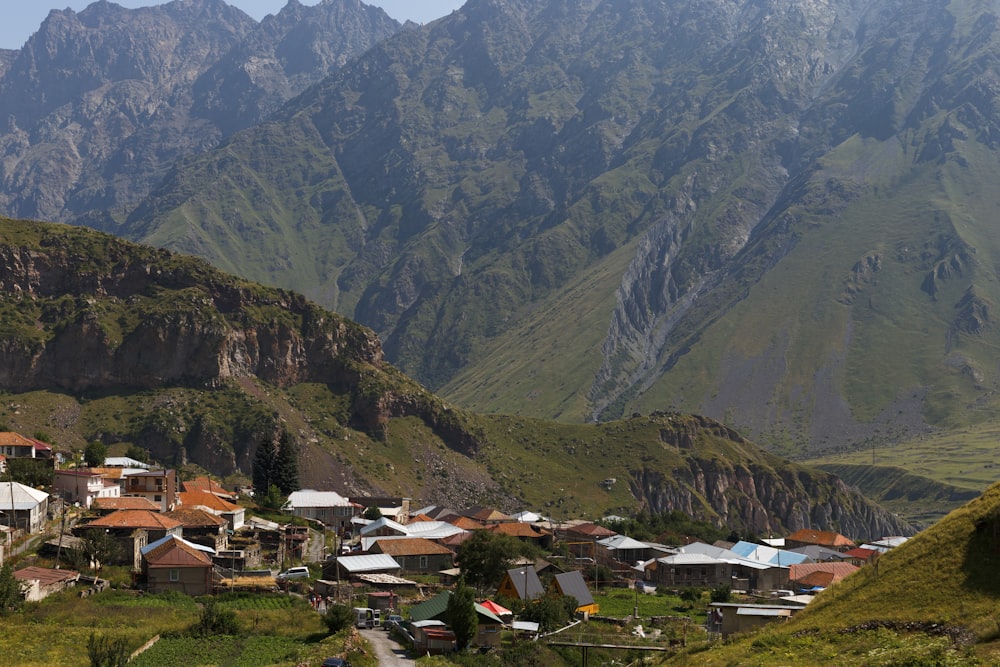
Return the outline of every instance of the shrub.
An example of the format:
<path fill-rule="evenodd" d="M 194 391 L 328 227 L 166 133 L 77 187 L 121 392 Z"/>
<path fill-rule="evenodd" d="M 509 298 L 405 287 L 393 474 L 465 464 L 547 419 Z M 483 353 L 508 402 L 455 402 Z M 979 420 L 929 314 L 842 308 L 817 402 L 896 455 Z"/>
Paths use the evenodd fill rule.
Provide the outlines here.
<path fill-rule="evenodd" d="M 121 637 L 117 638 L 112 638 L 106 635 L 97 635 L 93 632 L 88 636 L 87 649 L 91 667 L 123 667 L 128 663 L 130 656 L 125 639 Z"/>
<path fill-rule="evenodd" d="M 216 635 L 235 635 L 240 634 L 241 630 L 235 611 L 217 604 L 214 599 L 208 599 L 203 606 L 199 621 L 191 628 L 190 635 L 197 637 L 206 637 Z"/>
<path fill-rule="evenodd" d="M 323 617 L 324 622 L 331 634 L 334 634 L 346 628 L 351 626 L 354 620 L 353 611 L 350 607 L 335 604 L 329 606 Z"/>

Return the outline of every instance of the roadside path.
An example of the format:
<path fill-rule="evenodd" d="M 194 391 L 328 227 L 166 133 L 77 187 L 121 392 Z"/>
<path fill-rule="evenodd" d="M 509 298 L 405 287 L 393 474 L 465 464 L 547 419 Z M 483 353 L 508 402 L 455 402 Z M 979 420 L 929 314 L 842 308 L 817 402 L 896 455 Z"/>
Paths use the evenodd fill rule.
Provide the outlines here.
<path fill-rule="evenodd" d="M 407 657 L 404 649 L 389 637 L 389 633 L 379 629 L 360 629 L 360 633 L 371 645 L 378 663 L 379 667 L 411 667 L 415 666 L 415 661 Z"/>

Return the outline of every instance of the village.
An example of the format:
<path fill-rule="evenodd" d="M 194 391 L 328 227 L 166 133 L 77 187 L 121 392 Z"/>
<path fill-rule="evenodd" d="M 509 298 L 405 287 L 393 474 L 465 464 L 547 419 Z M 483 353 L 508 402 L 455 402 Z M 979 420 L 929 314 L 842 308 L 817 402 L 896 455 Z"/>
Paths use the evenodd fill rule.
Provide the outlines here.
<path fill-rule="evenodd" d="M 467 646 L 483 651 L 500 648 L 505 639 L 537 639 L 582 624 L 609 623 L 636 645 L 655 646 L 724 638 L 787 619 L 810 603 L 812 596 L 863 567 L 878 567 L 879 556 L 907 539 L 891 536 L 860 544 L 838 533 L 809 529 L 758 541 L 682 539 L 669 544 L 637 539 L 616 531 L 623 518 L 554 520 L 529 510 L 508 514 L 491 507 L 453 508 L 417 505 L 409 498 L 345 497 L 333 491 L 300 490 L 290 493 L 279 508 L 260 508 L 253 503 L 250 488 L 228 488 L 204 475 L 182 480 L 175 469 L 159 468 L 130 457 L 106 457 L 99 466 L 67 465 L 48 443 L 12 432 L 0 432 L 0 469 L 8 478 L 0 486 L 0 562 L 11 567 L 26 601 L 38 601 L 70 587 L 87 597 L 114 585 L 153 594 L 178 593 L 195 597 L 235 591 L 299 595 L 321 614 L 336 606 L 351 609 L 353 626 L 369 630 L 386 629 L 412 656 L 452 652 L 462 643 L 449 619 L 449 599 L 457 585 L 474 585 L 476 625 Z M 14 481 L 9 469 L 19 458 L 52 470 L 52 487 L 41 489 Z M 676 614 L 665 604 L 652 604 L 666 590 L 694 602 L 688 614 Z M 565 613 L 545 616 L 540 610 L 540 600 L 562 600 Z M 623 609 L 601 609 L 612 593 L 628 602 Z M 478 556 L 483 553 L 502 555 L 489 564 Z"/>

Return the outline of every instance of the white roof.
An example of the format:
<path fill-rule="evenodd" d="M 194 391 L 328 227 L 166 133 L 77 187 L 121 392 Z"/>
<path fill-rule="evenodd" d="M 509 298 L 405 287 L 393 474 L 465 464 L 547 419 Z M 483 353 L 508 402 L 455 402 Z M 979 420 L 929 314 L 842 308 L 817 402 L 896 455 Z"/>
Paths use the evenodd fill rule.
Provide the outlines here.
<path fill-rule="evenodd" d="M 333 491 L 300 490 L 292 492 L 289 496 L 286 505 L 289 509 L 307 508 L 341 507 L 351 505 L 348 499 Z"/>
<path fill-rule="evenodd" d="M 772 617 L 781 617 L 790 616 L 792 612 L 788 609 L 776 608 L 771 609 L 763 608 L 754 608 L 740 607 L 736 612 L 738 616 Z"/>
<path fill-rule="evenodd" d="M 534 632 L 538 632 L 539 628 L 539 623 L 535 622 L 523 621 L 514 621 L 511 625 L 512 629 L 521 631 Z"/>
<path fill-rule="evenodd" d="M 545 517 L 537 513 L 530 511 L 521 511 L 510 516 L 519 522 L 528 523 L 535 523 L 541 521 L 547 520 Z"/>
<path fill-rule="evenodd" d="M 598 543 L 610 550 L 639 549 L 645 549 L 649 547 L 644 543 L 624 535 L 617 535 L 599 540 Z"/>
<path fill-rule="evenodd" d="M 432 627 L 441 627 L 446 626 L 446 623 L 443 621 L 431 619 L 426 620 L 411 622 L 411 627 L 423 628 Z"/>
<path fill-rule="evenodd" d="M 406 527 L 392 520 L 385 517 L 382 517 L 365 526 L 360 531 L 361 536 L 368 535 L 382 528 L 387 528 L 403 535 L 408 534 Z"/>
<path fill-rule="evenodd" d="M 407 534 L 412 537 L 423 537 L 427 539 L 440 539 L 454 535 L 467 532 L 466 530 L 444 521 L 420 521 L 408 524 L 404 528 Z"/>
<path fill-rule="evenodd" d="M 390 555 L 384 554 L 368 554 L 370 555 L 348 556 L 342 556 L 337 558 L 337 563 L 349 573 L 371 572 L 381 570 L 398 570 L 402 568 Z"/>
<path fill-rule="evenodd" d="M 0 485 L 0 511 L 11 509 L 18 510 L 29 510 L 34 508 L 47 499 L 49 494 L 43 491 L 15 482 L 2 482 Z"/>
<path fill-rule="evenodd" d="M 128 457 L 123 456 L 121 457 L 106 457 L 104 461 L 104 467 L 112 467 L 136 469 L 149 469 L 150 465 L 141 461 Z"/>
<path fill-rule="evenodd" d="M 168 535 L 148 544 L 140 550 L 141 554 L 145 555 L 154 549 L 170 540 L 177 540 L 194 549 L 204 552 L 213 556 L 216 555 L 216 550 L 206 546 L 193 543 L 182 538 L 172 535 Z"/>

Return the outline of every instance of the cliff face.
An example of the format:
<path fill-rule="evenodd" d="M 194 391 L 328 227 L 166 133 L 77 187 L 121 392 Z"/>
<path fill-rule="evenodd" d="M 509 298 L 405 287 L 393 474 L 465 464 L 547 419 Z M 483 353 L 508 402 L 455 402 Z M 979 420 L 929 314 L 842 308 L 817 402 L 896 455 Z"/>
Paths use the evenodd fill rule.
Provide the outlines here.
<path fill-rule="evenodd" d="M 262 289 L 247 283 L 221 280 L 199 263 L 173 261 L 167 252 L 143 251 L 108 237 L 103 239 L 102 265 L 89 258 L 82 262 L 77 247 L 60 235 L 47 235 L 38 249 L 0 245 L 0 290 L 21 304 L 22 318 L 34 316 L 36 335 L 5 336 L 0 342 L 0 387 L 19 392 L 43 389 L 81 391 L 111 387 L 154 388 L 175 384 L 201 386 L 232 378 L 255 377 L 281 388 L 302 382 L 347 383 L 350 363 L 380 365 L 383 359 L 380 345 L 374 333 L 308 303 L 303 297 L 288 292 Z"/>

